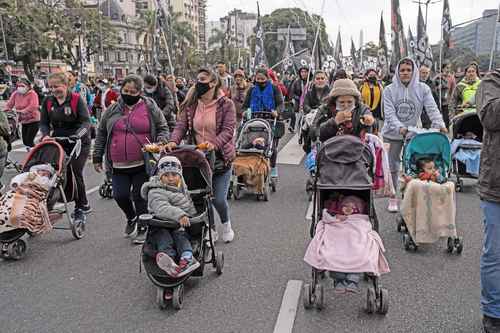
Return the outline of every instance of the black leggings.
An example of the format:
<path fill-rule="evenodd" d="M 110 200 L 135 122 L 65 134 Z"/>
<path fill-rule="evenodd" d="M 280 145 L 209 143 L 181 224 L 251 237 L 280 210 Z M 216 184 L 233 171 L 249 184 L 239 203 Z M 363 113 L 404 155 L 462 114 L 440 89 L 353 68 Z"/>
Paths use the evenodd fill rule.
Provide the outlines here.
<path fill-rule="evenodd" d="M 147 203 L 141 196 L 141 188 L 144 183 L 150 179 L 146 172 L 144 166 L 122 169 L 113 168 L 112 181 L 113 196 L 118 205 L 125 214 L 127 219 L 131 220 L 140 215 L 147 213 Z"/>
<path fill-rule="evenodd" d="M 73 160 L 71 163 L 77 187 L 77 197 L 75 200 L 75 209 L 82 208 L 88 205 L 88 201 L 87 197 L 85 184 L 83 174 L 84 169 L 90 153 L 90 143 L 82 145 L 80 154 L 78 158 Z"/>
<path fill-rule="evenodd" d="M 22 135 L 22 140 L 24 145 L 28 147 L 32 147 L 35 145 L 34 140 L 38 132 L 39 128 L 39 122 L 32 122 L 34 123 L 23 124 L 21 129 Z"/>

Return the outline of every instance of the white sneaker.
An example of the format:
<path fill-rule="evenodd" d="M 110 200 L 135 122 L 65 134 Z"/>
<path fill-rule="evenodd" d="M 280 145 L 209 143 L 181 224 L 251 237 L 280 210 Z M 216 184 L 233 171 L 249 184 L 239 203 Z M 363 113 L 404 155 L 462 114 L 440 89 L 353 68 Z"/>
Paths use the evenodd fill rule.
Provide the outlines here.
<path fill-rule="evenodd" d="M 213 243 L 217 242 L 218 238 L 218 233 L 215 228 L 213 228 L 211 234 L 212 232 L 212 239 Z M 205 237 L 206 240 L 210 240 L 209 235 L 208 230 Z"/>
<path fill-rule="evenodd" d="M 222 240 L 226 243 L 227 243 L 231 242 L 234 238 L 234 232 L 231 227 L 231 222 L 229 221 L 226 223 L 222 224 Z"/>
<path fill-rule="evenodd" d="M 399 211 L 399 200 L 397 199 L 389 199 L 388 211 L 392 213 L 395 213 Z"/>

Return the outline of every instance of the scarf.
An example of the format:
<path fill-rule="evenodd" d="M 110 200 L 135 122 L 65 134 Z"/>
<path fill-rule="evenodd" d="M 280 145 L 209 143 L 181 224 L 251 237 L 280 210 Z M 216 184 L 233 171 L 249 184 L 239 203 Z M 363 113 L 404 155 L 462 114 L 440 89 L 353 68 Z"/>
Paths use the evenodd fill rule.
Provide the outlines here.
<path fill-rule="evenodd" d="M 274 89 L 272 83 L 268 81 L 265 88 L 261 91 L 260 87 L 256 86 L 252 89 L 250 103 L 250 107 L 252 112 L 261 112 L 266 111 L 270 112 L 275 109 Z"/>
<path fill-rule="evenodd" d="M 377 83 L 373 87 L 373 96 L 372 94 L 370 86 L 366 81 L 362 86 L 361 91 L 363 103 L 369 106 L 369 107 L 372 111 L 376 109 L 379 105 L 381 101 L 381 95 L 382 95 L 380 87 Z"/>

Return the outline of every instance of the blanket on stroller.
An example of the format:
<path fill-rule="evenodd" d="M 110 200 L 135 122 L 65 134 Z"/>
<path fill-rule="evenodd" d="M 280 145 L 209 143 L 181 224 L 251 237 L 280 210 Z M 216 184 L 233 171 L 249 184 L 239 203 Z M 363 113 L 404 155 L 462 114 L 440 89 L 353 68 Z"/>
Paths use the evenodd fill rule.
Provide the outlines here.
<path fill-rule="evenodd" d="M 448 182 L 442 184 L 414 179 L 407 184 L 401 206 L 401 213 L 410 234 L 415 243 L 434 243 L 442 237 L 457 237 L 455 222 L 456 208 L 454 183 Z"/>
<path fill-rule="evenodd" d="M 322 220 L 317 224 L 315 235 L 308 247 L 304 258 L 305 262 L 317 269 L 322 270 L 352 273 L 372 273 L 378 276 L 390 271 L 387 261 L 383 254 L 385 250 L 383 243 L 378 233 L 373 230 L 368 215 L 356 214 L 348 216 L 346 220 L 342 221 L 331 215 L 324 209 Z"/>
<path fill-rule="evenodd" d="M 247 155 L 243 155 L 237 156 L 233 162 L 234 173 L 237 177 L 241 177 L 249 190 L 260 193 L 264 193 L 264 187 L 267 183 L 265 181 L 268 175 L 270 169 L 270 165 L 268 160 L 264 156 L 257 154 L 249 154 Z"/>
<path fill-rule="evenodd" d="M 33 233 L 37 234 L 49 231 L 52 229 L 46 204 L 48 189 L 36 182 L 25 182 L 16 187 L 16 189 L 8 191 L 0 198 L 0 233 L 16 229 L 26 229 Z"/>

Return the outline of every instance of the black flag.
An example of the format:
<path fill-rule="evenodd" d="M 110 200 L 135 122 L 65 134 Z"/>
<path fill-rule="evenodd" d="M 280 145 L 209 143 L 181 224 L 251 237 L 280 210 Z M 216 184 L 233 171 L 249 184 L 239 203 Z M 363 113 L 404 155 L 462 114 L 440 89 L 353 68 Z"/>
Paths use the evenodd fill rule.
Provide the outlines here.
<path fill-rule="evenodd" d="M 378 55 L 377 66 L 379 73 L 382 77 L 386 77 L 389 71 L 388 56 L 388 48 L 386 40 L 385 31 L 385 27 L 383 19 L 383 14 L 382 12 L 380 21 L 379 44 Z"/>
<path fill-rule="evenodd" d="M 342 48 L 341 37 L 340 30 L 339 30 L 335 47 L 334 54 L 334 58 L 336 62 L 337 66 L 337 68 L 341 68 L 343 67 L 342 62 L 343 55 Z"/>
<path fill-rule="evenodd" d="M 451 33 L 452 23 L 451 19 L 449 3 L 448 0 L 444 0 L 443 8 L 442 27 L 443 49 L 443 58 L 447 58 L 449 52 L 449 48 L 451 48 Z"/>
<path fill-rule="evenodd" d="M 428 67 L 432 69 L 433 61 L 432 49 L 429 43 L 424 21 L 422 13 L 420 6 L 419 7 L 417 27 L 417 46 L 415 50 L 415 59 L 419 67 L 424 64 Z"/>
<path fill-rule="evenodd" d="M 265 55 L 264 44 L 264 35 L 260 14 L 260 10 L 258 2 L 257 3 L 258 12 L 257 19 L 257 24 L 255 28 L 256 39 L 255 50 L 254 65 L 254 69 L 263 66 L 267 66 L 267 60 Z"/>

